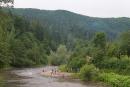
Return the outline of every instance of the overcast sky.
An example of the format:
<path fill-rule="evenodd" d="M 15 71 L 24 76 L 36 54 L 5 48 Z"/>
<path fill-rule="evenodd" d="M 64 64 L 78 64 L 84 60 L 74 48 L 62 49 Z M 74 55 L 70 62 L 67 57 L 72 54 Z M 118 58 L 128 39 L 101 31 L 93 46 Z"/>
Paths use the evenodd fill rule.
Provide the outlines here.
<path fill-rule="evenodd" d="M 85 15 L 89 16 L 98 17 L 130 17 L 130 0 L 15 0 L 15 5 L 13 5 L 17 8 L 37 8 L 45 10 L 60 10 L 58 9 L 66 10 L 74 12 Z"/>

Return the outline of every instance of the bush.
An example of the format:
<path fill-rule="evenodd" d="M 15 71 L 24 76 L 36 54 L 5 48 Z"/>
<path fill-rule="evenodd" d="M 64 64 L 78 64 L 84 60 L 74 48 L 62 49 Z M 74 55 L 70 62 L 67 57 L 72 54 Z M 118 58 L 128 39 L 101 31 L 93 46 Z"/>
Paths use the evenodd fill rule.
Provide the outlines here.
<path fill-rule="evenodd" d="M 75 58 L 71 58 L 73 59 L 69 61 L 68 66 L 71 70 L 71 72 L 79 72 L 80 68 L 86 64 L 86 59 L 78 57 L 73 57 Z"/>
<path fill-rule="evenodd" d="M 94 80 L 95 80 L 96 77 L 98 77 L 98 72 L 99 70 L 93 65 L 87 65 L 87 64 L 83 66 L 80 70 L 80 75 L 79 73 L 81 80 L 87 81 Z"/>
<path fill-rule="evenodd" d="M 67 50 L 66 46 L 64 45 L 59 45 L 59 46 L 56 51 L 57 52 L 51 51 L 49 56 L 48 57 L 48 61 L 50 65 L 55 65 L 56 66 L 60 65 L 65 64 L 67 63 L 71 55 L 71 52 Z"/>
<path fill-rule="evenodd" d="M 106 57 L 105 60 L 104 59 L 101 63 L 100 61 L 100 65 L 101 67 L 99 68 L 104 69 L 106 69 L 111 70 L 117 73 L 122 74 L 129 74 L 130 72 L 130 58 L 126 56 L 121 56 L 121 58 L 119 59 L 115 57 L 111 57 L 113 58 Z"/>
<path fill-rule="evenodd" d="M 100 73 L 98 80 L 106 83 L 112 86 L 113 87 L 130 87 L 130 76 L 126 76 L 120 75 L 113 73 L 102 73 L 101 75 Z"/>
<path fill-rule="evenodd" d="M 60 65 L 59 68 L 60 71 L 63 72 L 68 72 L 69 70 L 67 66 L 68 65 Z"/>

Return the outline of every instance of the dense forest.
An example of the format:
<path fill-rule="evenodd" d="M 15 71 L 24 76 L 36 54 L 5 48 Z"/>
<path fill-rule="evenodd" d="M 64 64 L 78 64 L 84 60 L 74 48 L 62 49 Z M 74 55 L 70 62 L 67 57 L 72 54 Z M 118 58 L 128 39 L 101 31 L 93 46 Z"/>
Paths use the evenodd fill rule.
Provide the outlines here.
<path fill-rule="evenodd" d="M 6 13 L 2 11 L 0 13 L 0 45 L 1 43 L 0 48 L 1 55 L 0 60 L 0 67 L 12 66 L 17 67 L 27 67 L 37 65 L 43 64 L 42 65 L 47 63 L 46 55 L 44 54 L 47 54 L 49 49 L 48 37 L 47 32 L 38 22 L 30 22 L 21 17 L 15 16 L 10 13 Z"/>
<path fill-rule="evenodd" d="M 35 9 L 0 9 L 0 68 L 13 67 L 31 67 L 43 65 L 53 65 L 60 66 L 60 70 L 63 71 L 76 73 L 76 77 L 83 79 L 81 80 L 90 81 L 95 80 L 105 82 L 115 87 L 130 87 L 130 58 L 130 18 L 95 18 L 84 16 L 66 11 L 43 11 Z"/>
<path fill-rule="evenodd" d="M 51 32 L 54 37 L 54 34 L 58 34 L 60 38 L 70 38 L 72 42 L 72 40 L 76 37 L 77 38 L 91 39 L 95 32 L 105 32 L 108 36 L 110 40 L 113 39 L 114 39 L 118 36 L 117 35 L 124 31 L 129 30 L 130 26 L 130 18 L 120 17 L 122 18 L 99 18 L 86 16 L 82 15 L 67 11 L 63 10 L 53 10 L 55 11 L 48 10 L 30 9 L 13 9 L 13 14 L 22 16 L 26 17 L 29 20 L 37 20 L 42 24 L 48 28 Z"/>

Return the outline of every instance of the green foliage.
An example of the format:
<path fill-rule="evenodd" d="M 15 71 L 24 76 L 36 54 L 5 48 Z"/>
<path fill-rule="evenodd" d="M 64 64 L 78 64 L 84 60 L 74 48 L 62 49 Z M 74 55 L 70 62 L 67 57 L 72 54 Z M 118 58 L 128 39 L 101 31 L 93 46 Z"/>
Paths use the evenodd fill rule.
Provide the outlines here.
<path fill-rule="evenodd" d="M 105 51 L 99 48 L 93 48 L 93 49 L 92 53 L 93 51 L 92 55 L 93 59 L 92 58 L 92 63 L 96 65 L 98 67 L 100 67 L 101 62 L 104 60 L 105 55 Z"/>
<path fill-rule="evenodd" d="M 0 68 L 2 68 L 6 67 L 10 65 L 14 67 L 29 67 L 33 66 L 42 65 L 47 63 L 46 53 L 45 49 L 44 51 L 45 46 L 48 47 L 48 45 L 46 42 L 44 46 L 45 39 L 43 39 L 47 37 L 46 35 L 44 35 L 45 37 L 39 40 L 38 35 L 39 34 L 35 35 L 34 27 L 35 28 L 39 27 L 43 28 L 42 27 L 39 23 L 39 25 L 32 25 L 34 26 L 32 29 L 31 24 L 32 23 L 26 20 L 22 17 L 14 16 L 9 15 L 9 13 L 1 12 L 0 17 L 0 51 Z M 35 27 L 36 26 L 38 27 Z M 37 30 L 38 32 L 38 29 Z"/>
<path fill-rule="evenodd" d="M 70 58 L 72 59 L 68 62 L 68 66 L 71 72 L 78 72 L 82 66 L 86 64 L 87 61 L 85 59 L 78 57 L 74 57 L 76 58 Z"/>
<path fill-rule="evenodd" d="M 106 38 L 105 33 L 103 33 L 99 32 L 101 33 L 96 33 L 96 34 L 93 41 L 95 47 L 104 48 L 106 47 Z"/>
<path fill-rule="evenodd" d="M 102 68 L 101 63 L 104 59 L 106 55 L 106 53 L 107 41 L 105 33 L 99 32 L 97 33 L 96 33 L 92 41 L 89 49 L 87 50 L 89 50 L 89 54 L 92 58 L 92 63 L 95 65 L 97 65 L 95 66 L 100 68 L 101 66 Z"/>
<path fill-rule="evenodd" d="M 91 64 L 92 65 L 87 65 L 87 64 L 83 66 L 80 70 L 80 77 L 82 80 L 89 81 L 96 79 L 98 76 L 99 71 L 95 66 Z"/>
<path fill-rule="evenodd" d="M 126 32 L 121 35 L 121 44 L 120 49 L 121 47 L 121 52 L 123 55 L 127 55 L 130 56 L 130 37 L 129 39 L 130 35 L 130 31 Z"/>
<path fill-rule="evenodd" d="M 94 80 L 98 77 L 99 71 L 97 68 L 114 72 L 121 74 L 130 74 L 130 68 L 130 33 L 129 31 L 122 34 L 120 38 L 120 41 L 116 40 L 113 43 L 112 39 L 116 37 L 116 34 L 129 29 L 130 25 L 130 21 L 128 18 L 108 19 L 104 19 L 87 17 L 79 15 L 66 11 L 43 11 L 31 9 L 13 9 L 14 14 L 23 15 L 21 16 L 16 16 L 9 13 L 5 13 L 1 11 L 0 18 L 0 69 L 8 66 L 19 67 L 30 67 L 34 66 L 47 64 L 54 65 L 61 65 L 60 68 L 61 71 L 74 72 L 78 72 L 81 79 L 89 81 Z M 129 87 L 130 82 L 129 77 L 122 75 L 104 73 L 99 76 L 99 80 L 110 84 L 114 87 Z M 63 43 L 65 45 L 59 45 Z M 21 17 L 24 15 L 26 17 Z M 98 31 L 98 33 L 93 34 Z M 95 37 L 92 39 L 93 35 Z M 110 27 L 107 26 L 112 26 Z"/>
<path fill-rule="evenodd" d="M 105 60 L 101 62 L 101 66 L 103 66 L 100 68 L 105 69 L 111 70 L 117 73 L 124 74 L 129 74 L 130 72 L 129 67 L 130 69 L 129 65 L 130 67 L 130 58 L 129 58 L 126 56 L 122 56 L 121 59 L 119 59 L 115 57 L 109 58 L 111 59 L 106 58 Z"/>
<path fill-rule="evenodd" d="M 9 41 L 10 39 L 9 38 L 10 34 L 7 30 L 12 27 L 10 24 L 11 20 L 9 16 L 7 14 L 1 13 L 0 15 L 0 19 L 4 21 L 0 21 L 0 68 L 6 67 L 9 66 L 10 62 L 11 62 L 12 54 L 10 50 L 10 46 Z M 7 23 L 8 23 L 8 25 L 4 25 Z"/>
<path fill-rule="evenodd" d="M 11 56 L 9 48 L 9 44 L 5 42 L 0 42 L 0 68 L 2 68 L 8 66 L 9 66 L 9 65 L 11 61 Z"/>
<path fill-rule="evenodd" d="M 108 84 L 112 86 L 113 87 L 130 87 L 130 76 L 126 76 L 120 75 L 113 73 L 101 73 L 99 76 L 98 80 L 99 80 Z"/>
<path fill-rule="evenodd" d="M 88 48 L 87 50 L 88 44 L 88 42 L 86 41 L 78 40 L 76 44 L 75 48 L 70 58 L 68 64 L 67 62 L 68 68 L 69 68 L 71 72 L 78 72 L 83 65 L 85 65 L 85 64 L 90 62 L 91 61 L 91 57 L 87 56 L 87 52 Z"/>
<path fill-rule="evenodd" d="M 67 43 L 69 46 L 73 46 L 71 45 L 76 41 L 73 39 L 78 38 L 85 38 L 84 40 L 88 39 L 89 41 L 92 38 L 95 32 L 106 32 L 110 40 L 113 40 L 118 34 L 122 32 L 130 29 L 130 19 L 128 18 L 123 18 L 125 17 L 119 18 L 98 18 L 94 17 L 84 16 L 67 11 L 63 10 L 50 11 L 46 10 L 32 9 L 14 9 L 13 12 L 15 14 L 25 16 L 30 20 L 39 20 L 42 25 L 46 25 L 49 30 L 51 31 L 51 34 L 55 40 L 55 41 L 59 41 L 63 43 Z M 64 40 L 62 39 L 63 37 L 64 39 Z"/>
<path fill-rule="evenodd" d="M 121 51 L 119 44 L 115 43 L 109 43 L 107 47 L 107 50 L 106 55 L 110 57 L 115 57 L 120 58 L 120 49 Z"/>
<path fill-rule="evenodd" d="M 60 45 L 57 49 L 57 51 L 55 52 L 51 51 L 50 55 L 48 57 L 49 64 L 54 65 L 59 65 L 67 63 L 70 57 L 71 53 L 71 52 L 67 50 L 66 46 L 62 45 Z"/>
<path fill-rule="evenodd" d="M 60 71 L 63 72 L 68 72 L 69 70 L 67 65 L 60 65 L 59 68 Z"/>

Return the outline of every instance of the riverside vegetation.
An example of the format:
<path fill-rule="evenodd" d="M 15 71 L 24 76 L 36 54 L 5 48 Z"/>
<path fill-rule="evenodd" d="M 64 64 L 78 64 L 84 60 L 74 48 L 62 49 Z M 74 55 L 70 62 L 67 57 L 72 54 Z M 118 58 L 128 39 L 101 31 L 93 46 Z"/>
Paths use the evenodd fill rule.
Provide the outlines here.
<path fill-rule="evenodd" d="M 7 9 L 0 9 L 0 69 L 6 68 L 9 67 L 19 67 L 17 68 L 26 67 L 31 67 L 43 65 L 48 65 L 46 64 L 60 66 L 60 70 L 66 72 L 71 72 L 76 73 L 77 77 L 85 81 L 100 81 L 105 83 L 113 87 L 130 87 L 130 35 L 129 25 L 125 25 L 126 27 L 124 28 L 129 28 L 125 31 L 119 34 L 115 33 L 117 34 L 111 39 L 112 37 L 110 33 L 107 33 L 107 30 L 102 30 L 106 32 L 95 31 L 92 31 L 92 34 L 90 33 L 85 39 L 86 35 L 85 32 L 87 33 L 88 32 L 83 29 L 76 26 L 76 25 L 71 27 L 73 31 L 66 30 L 66 32 L 69 32 L 69 36 L 67 37 L 68 33 L 63 33 L 62 27 L 60 28 L 55 26 L 56 27 L 52 27 L 55 25 L 49 26 L 49 21 L 46 25 L 46 21 L 30 20 L 27 17 L 23 16 L 15 15 L 11 10 L 7 11 Z M 127 19 L 127 18 L 123 19 L 120 19 L 120 21 Z M 66 14 L 63 11 L 62 15 Z M 54 30 L 50 29 L 50 27 L 53 28 Z M 114 31 L 113 29 L 113 33 L 119 30 Z M 129 20 L 128 23 L 126 24 L 130 24 Z M 80 28 L 80 32 L 78 32 L 79 30 Z M 119 18 L 118 21 L 119 23 Z M 44 24 L 45 21 L 45 26 Z"/>

